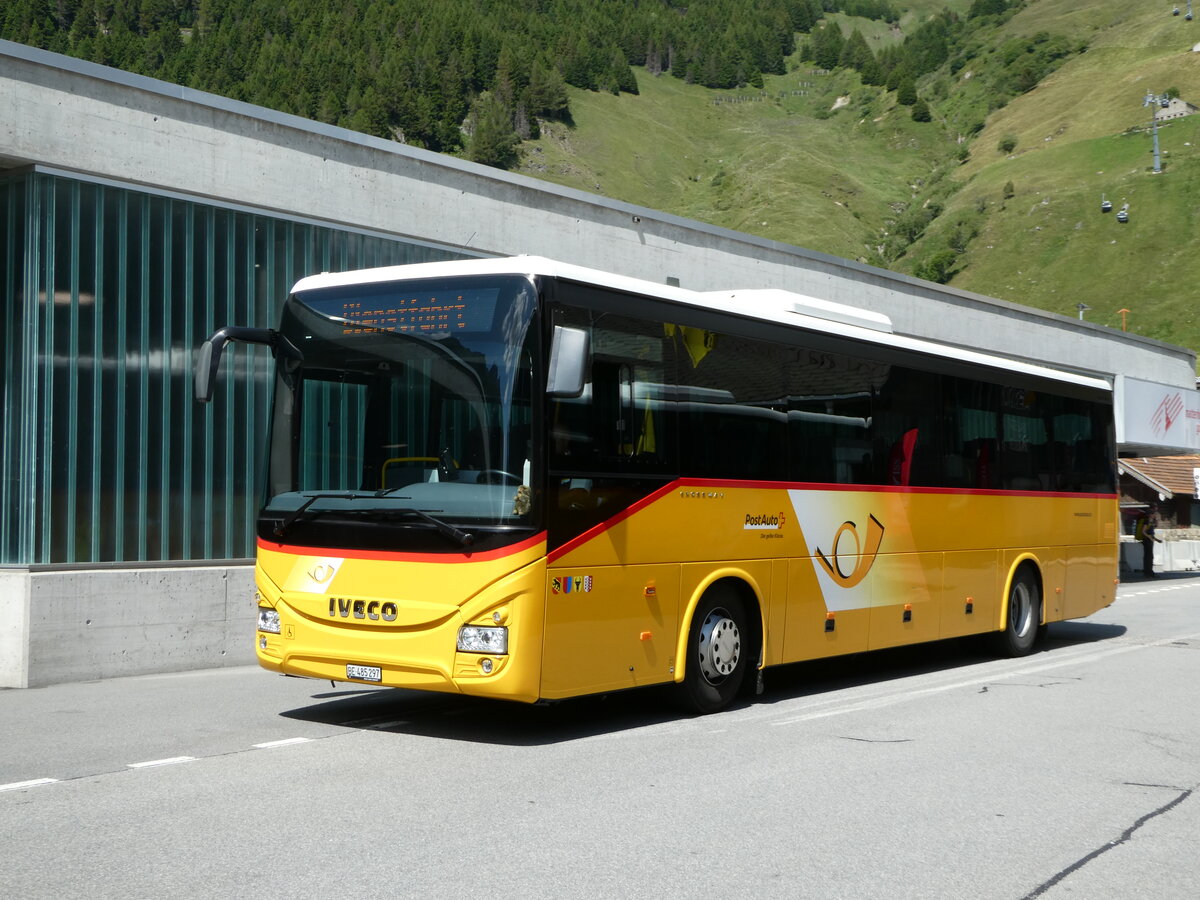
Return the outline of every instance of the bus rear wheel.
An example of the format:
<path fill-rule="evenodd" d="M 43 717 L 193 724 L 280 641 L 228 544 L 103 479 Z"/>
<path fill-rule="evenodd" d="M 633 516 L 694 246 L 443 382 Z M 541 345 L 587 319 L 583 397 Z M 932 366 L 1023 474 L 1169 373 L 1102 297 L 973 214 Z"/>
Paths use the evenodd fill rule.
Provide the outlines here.
<path fill-rule="evenodd" d="M 1041 615 L 1042 601 L 1040 584 L 1033 570 L 1027 566 L 1023 566 L 1014 575 L 1009 593 L 1005 628 L 996 635 L 996 647 L 1000 654 L 1009 657 L 1027 656 L 1033 649 L 1041 631 Z"/>
<path fill-rule="evenodd" d="M 679 687 L 681 699 L 685 707 L 701 713 L 715 712 L 727 706 L 737 694 L 745 678 L 748 662 L 748 630 L 744 603 L 734 590 L 724 587 L 716 587 L 708 591 L 697 606 L 690 625 L 684 678 Z"/>

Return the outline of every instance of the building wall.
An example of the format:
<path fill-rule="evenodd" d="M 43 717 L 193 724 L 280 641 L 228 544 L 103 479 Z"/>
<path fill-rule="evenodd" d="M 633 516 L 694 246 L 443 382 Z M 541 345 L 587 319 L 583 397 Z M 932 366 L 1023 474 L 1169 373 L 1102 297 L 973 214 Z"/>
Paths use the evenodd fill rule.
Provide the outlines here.
<path fill-rule="evenodd" d="M 262 348 L 238 347 L 223 369 L 220 403 L 208 407 L 193 402 L 191 372 L 196 348 L 222 324 L 273 326 L 290 285 L 301 275 L 315 271 L 452 258 L 458 252 L 62 176 L 34 173 L 0 181 L 0 255 L 10 262 L 0 283 L 0 345 L 4 352 L 5 434 L 13 436 L 0 451 L 0 564 L 30 565 L 246 558 L 251 555 L 271 392 L 270 355 Z"/>
<path fill-rule="evenodd" d="M 1191 104 L 1178 98 L 1172 98 L 1166 108 L 1157 107 L 1155 111 L 1155 119 L 1162 121 L 1185 117 L 1193 114 L 1197 112 L 1197 108 Z"/>
<path fill-rule="evenodd" d="M 5 439 L 0 452 L 0 688 L 253 662 L 254 609 L 251 555 L 268 416 L 269 354 L 241 346 L 225 361 L 219 405 L 193 402 L 191 371 L 195 349 L 216 327 L 226 324 L 273 325 L 290 284 L 308 272 L 449 258 L 464 255 L 458 251 L 256 213 L 96 181 L 34 172 L 0 178 L 0 349 L 4 354 L 0 391 Z M 167 561 L 201 561 L 200 567 L 166 566 Z M 113 570 L 111 562 L 141 565 Z"/>
<path fill-rule="evenodd" d="M 151 568 L 0 570 L 0 687 L 31 687 L 136 674 L 252 664 L 256 614 L 252 565 Z"/>

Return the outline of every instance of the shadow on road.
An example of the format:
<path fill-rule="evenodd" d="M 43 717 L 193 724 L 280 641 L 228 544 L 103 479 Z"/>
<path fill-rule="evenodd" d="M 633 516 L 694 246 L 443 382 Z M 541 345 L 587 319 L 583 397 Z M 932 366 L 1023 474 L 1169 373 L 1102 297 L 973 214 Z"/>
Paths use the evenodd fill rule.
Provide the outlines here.
<path fill-rule="evenodd" d="M 333 688 L 311 695 L 316 703 L 280 713 L 283 717 L 345 727 L 499 745 L 532 746 L 551 744 L 693 718 L 676 705 L 669 687 L 652 687 L 537 706 L 459 696 L 394 689 L 366 689 L 348 685 L 343 689 Z M 764 672 L 765 690 L 760 697 L 739 699 L 733 709 L 753 704 L 770 704 L 871 684 L 965 667 L 995 659 L 984 639 L 965 638 L 774 667 Z M 1036 655 L 1052 655 L 1059 649 L 1114 639 L 1126 633 L 1123 626 L 1072 621 L 1051 624 Z"/>

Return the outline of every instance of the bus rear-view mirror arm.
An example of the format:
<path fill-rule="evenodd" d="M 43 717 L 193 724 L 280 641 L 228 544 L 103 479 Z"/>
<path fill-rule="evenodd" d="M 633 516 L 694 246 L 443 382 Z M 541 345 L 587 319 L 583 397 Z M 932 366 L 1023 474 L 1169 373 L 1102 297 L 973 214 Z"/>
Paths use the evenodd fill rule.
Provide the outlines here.
<path fill-rule="evenodd" d="M 196 360 L 194 374 L 194 398 L 200 402 L 209 402 L 213 394 L 221 357 L 226 343 L 230 341 L 268 345 L 276 356 L 281 351 L 290 359 L 301 360 L 301 355 L 291 342 L 273 329 L 238 326 L 226 326 L 216 331 L 201 347 Z"/>
<path fill-rule="evenodd" d="M 548 397 L 561 399 L 581 397 L 585 386 L 590 362 L 590 336 L 587 330 L 560 326 L 554 326 L 549 361 L 546 393 Z"/>

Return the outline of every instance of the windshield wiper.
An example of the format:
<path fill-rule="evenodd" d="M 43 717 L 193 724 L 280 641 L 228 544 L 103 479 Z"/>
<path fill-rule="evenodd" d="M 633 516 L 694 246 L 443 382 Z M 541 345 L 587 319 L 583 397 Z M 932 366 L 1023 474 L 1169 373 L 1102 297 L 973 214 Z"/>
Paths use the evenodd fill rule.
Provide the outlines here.
<path fill-rule="evenodd" d="M 427 511 L 413 508 L 399 509 L 387 509 L 377 508 L 361 511 L 381 518 L 416 517 L 432 525 L 438 533 L 461 546 L 466 547 L 474 543 L 474 535 L 456 527 L 447 522 L 432 515 Z M 377 497 L 388 496 L 390 491 L 377 491 L 373 496 Z"/>
<path fill-rule="evenodd" d="M 287 530 L 319 499 L 344 499 L 351 500 L 374 495 L 358 492 L 344 492 L 340 493 L 318 493 L 308 496 L 302 504 L 275 526 L 274 533 L 277 537 L 283 537 Z"/>
<path fill-rule="evenodd" d="M 413 515 L 433 525 L 440 534 L 464 547 L 472 545 L 474 541 L 474 535 L 458 528 L 419 509 L 408 509 L 406 510 L 398 510 L 397 513 L 403 515 Z"/>
<path fill-rule="evenodd" d="M 282 538 L 289 528 L 319 499 L 339 499 L 350 500 L 391 496 L 398 487 L 374 492 L 361 492 L 319 493 L 308 496 L 300 506 L 293 510 L 274 527 L 274 535 Z M 434 526 L 438 533 L 462 547 L 471 546 L 474 541 L 474 535 L 456 527 L 422 510 L 416 509 L 400 509 L 396 510 L 353 510 L 357 512 L 385 513 L 389 515 L 414 516 Z M 392 499 L 412 499 L 407 497 L 395 497 Z"/>

